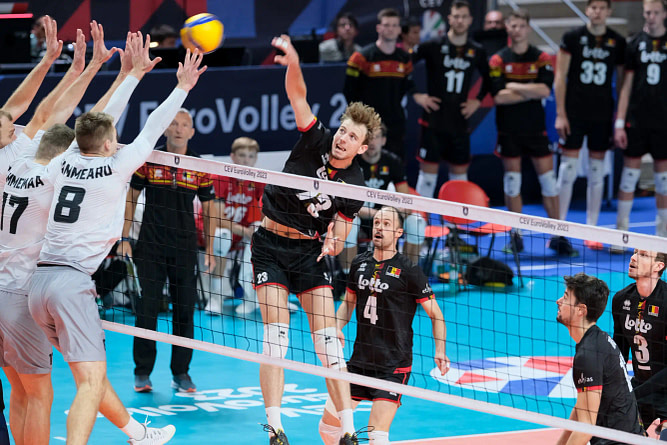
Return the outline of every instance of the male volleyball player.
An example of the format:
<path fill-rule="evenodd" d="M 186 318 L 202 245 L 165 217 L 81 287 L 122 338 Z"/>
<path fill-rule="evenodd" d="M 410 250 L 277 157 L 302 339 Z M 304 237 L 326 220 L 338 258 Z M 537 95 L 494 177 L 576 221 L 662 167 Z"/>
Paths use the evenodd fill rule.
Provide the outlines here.
<path fill-rule="evenodd" d="M 614 71 L 618 70 L 619 83 L 625 56 L 626 44 L 624 37 L 606 26 L 606 20 L 611 14 L 611 0 L 588 0 L 585 12 L 590 21 L 585 25 L 564 33 L 557 59 L 554 85 L 557 108 L 556 127 L 561 140 L 562 155 L 558 173 L 559 193 L 559 219 L 566 219 L 577 174 L 579 153 L 586 135 L 589 153 L 586 224 L 597 225 L 602 200 L 604 181 L 604 159 L 606 151 L 611 147 L 613 127 L 612 122 L 615 107 L 612 84 Z M 600 242 L 584 241 L 588 248 L 599 250 L 603 246 Z"/>
<path fill-rule="evenodd" d="M 643 12 L 645 23 L 644 30 L 636 34 L 628 44 L 625 78 L 620 92 L 614 138 L 617 146 L 624 150 L 624 165 L 621 176 L 618 195 L 617 228 L 621 230 L 628 230 L 635 189 L 640 175 L 641 159 L 644 154 L 650 153 L 654 163 L 655 193 L 657 208 L 656 235 L 667 238 L 667 150 L 665 146 L 667 135 L 667 30 L 664 23 L 667 18 L 667 3 L 663 0 L 643 0 Z M 624 247 L 612 247 L 613 252 L 625 251 Z"/>
<path fill-rule="evenodd" d="M 337 311 L 337 324 L 340 331 L 348 323 L 356 306 L 357 334 L 352 355 L 347 365 L 350 372 L 402 384 L 407 383 L 411 374 L 413 339 L 412 323 L 418 306 L 421 305 L 431 320 L 435 347 L 435 363 L 443 376 L 449 369 L 449 360 L 445 352 L 446 328 L 443 315 L 425 275 L 407 256 L 398 252 L 397 243 L 403 232 L 403 220 L 396 208 L 384 206 L 373 217 L 373 251 L 368 251 L 355 257 L 350 272 L 345 299 Z M 354 408 L 363 400 L 373 401 L 369 422 L 370 445 L 389 445 L 389 429 L 400 404 L 401 394 L 352 384 L 351 393 Z M 335 445 L 340 432 L 340 424 L 328 399 L 319 429 L 325 445 Z"/>
<path fill-rule="evenodd" d="M 667 257 L 664 253 L 652 251 L 636 249 L 630 260 L 627 276 L 637 281 L 618 292 L 612 299 L 612 313 L 614 321 L 614 339 L 626 361 L 631 350 L 634 375 L 632 381 L 644 428 L 648 428 L 655 419 L 661 419 L 661 440 L 667 440 L 667 429 L 665 425 L 667 421 L 667 284 L 661 278 L 665 268 Z"/>
<path fill-rule="evenodd" d="M 609 289 L 603 281 L 583 273 L 579 273 L 573 276 L 564 276 L 566 289 L 562 297 L 557 300 L 558 309 L 557 320 L 568 328 L 570 335 L 577 345 L 572 368 L 573 381 L 578 392 L 577 399 L 569 419 L 581 422 L 615 429 L 631 433 L 642 434 L 637 405 L 627 373 L 624 359 L 619 348 L 609 335 L 597 326 L 596 322 L 604 311 L 608 300 Z M 581 432 L 564 431 L 558 441 L 558 445 L 585 445 L 590 441 L 590 445 L 621 443 L 595 437 Z"/>
<path fill-rule="evenodd" d="M 172 426 L 159 429 L 148 428 L 131 418 L 113 390 L 106 376 L 106 357 L 103 333 L 95 300 L 95 287 L 90 277 L 122 232 L 125 187 L 133 172 L 145 162 L 157 140 L 170 123 L 205 68 L 198 69 L 202 56 L 197 50 L 193 55 L 188 51 L 177 72 L 178 84 L 167 99 L 150 115 L 144 128 L 132 143 L 118 151 L 113 115 L 97 112 L 84 113 L 76 120 L 75 130 L 77 146 L 49 164 L 46 179 L 53 184 L 54 194 L 39 260 L 30 284 L 29 295 L 30 312 L 52 343 L 60 349 L 74 376 L 77 386 L 77 392 L 68 415 L 67 443 L 77 445 L 87 443 L 98 410 L 130 437 L 130 444 L 163 444 L 170 440 L 176 429 Z M 148 36 L 145 43 L 139 33 L 131 41 L 133 70 L 118 89 L 134 88 L 144 73 L 151 70 L 160 59 L 150 60 L 148 53 L 150 42 Z"/>
<path fill-rule="evenodd" d="M 315 352 L 324 366 L 337 369 L 345 369 L 342 346 L 336 335 L 335 313 L 330 276 L 321 259 L 326 255 L 338 255 L 351 228 L 352 221 L 363 204 L 359 201 L 318 193 L 304 192 L 268 184 L 263 195 L 263 212 L 265 216 L 259 229 L 253 234 L 251 250 L 256 289 L 264 326 L 263 354 L 273 357 L 284 358 L 287 352 L 289 323 L 288 296 L 290 291 L 296 293 L 307 315 L 313 335 Z M 334 136 L 314 115 L 306 99 L 306 87 L 299 63 L 299 56 L 286 35 L 272 39 L 272 45 L 285 53 L 274 58 L 276 62 L 287 66 L 285 86 L 301 136 L 290 155 L 282 171 L 310 177 L 364 186 L 363 174 L 354 157 L 366 151 L 369 137 L 379 128 L 380 118 L 373 109 L 360 103 L 351 103 L 341 118 L 341 126 Z M 282 427 L 280 411 L 284 380 L 284 370 L 277 366 L 262 364 L 260 368 L 260 382 L 264 399 L 271 444 L 288 444 L 287 438 Z M 341 444 L 357 443 L 353 422 L 353 412 L 350 405 L 349 383 L 328 378 L 327 387 L 343 424 Z M 323 246 L 319 238 L 326 234 Z"/>
<path fill-rule="evenodd" d="M 521 213 L 522 209 L 521 187 L 522 181 L 521 162 L 522 156 L 530 156 L 539 179 L 544 207 L 549 218 L 558 219 L 558 192 L 556 176 L 553 170 L 553 161 L 546 132 L 545 111 L 541 101 L 550 95 L 553 78 L 553 69 L 550 56 L 529 43 L 529 16 L 526 11 L 517 10 L 510 13 L 506 22 L 508 33 L 511 39 L 511 44 L 492 56 L 489 62 L 492 93 L 496 104 L 496 121 L 498 132 L 497 154 L 502 158 L 504 169 L 503 187 L 508 210 Z M 549 245 L 560 253 L 575 257 L 578 253 L 571 246 L 568 240 L 562 237 L 553 237 Z M 512 229 L 512 243 L 505 248 L 509 251 L 515 250 L 519 252 L 523 250 L 523 243 L 519 230 Z"/>

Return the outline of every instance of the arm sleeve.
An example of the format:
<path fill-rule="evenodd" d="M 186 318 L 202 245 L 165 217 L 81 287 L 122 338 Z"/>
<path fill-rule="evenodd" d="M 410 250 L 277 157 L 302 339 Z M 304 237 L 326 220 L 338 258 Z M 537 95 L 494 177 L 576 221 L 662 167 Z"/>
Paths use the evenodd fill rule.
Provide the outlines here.
<path fill-rule="evenodd" d="M 363 205 L 363 201 L 358 201 L 353 199 L 336 197 L 335 200 L 337 209 L 339 214 L 345 219 L 349 222 L 353 220 L 360 210 Z"/>
<path fill-rule="evenodd" d="M 408 273 L 408 295 L 413 298 L 417 304 L 420 304 L 431 299 L 435 298 L 433 291 L 428 282 L 428 279 L 419 267 L 415 266 L 405 272 Z"/>
<path fill-rule="evenodd" d="M 506 84 L 503 69 L 503 60 L 497 53 L 490 58 L 489 64 L 490 91 L 493 96 L 497 95 L 500 90 L 504 89 Z"/>
<path fill-rule="evenodd" d="M 616 63 L 616 64 L 620 66 L 625 65 L 627 48 L 627 41 L 620 35 L 617 40 Z"/>
<path fill-rule="evenodd" d="M 570 54 L 574 52 L 573 44 L 573 40 L 574 34 L 572 31 L 568 31 L 563 35 L 562 40 L 560 45 L 560 49 Z"/>
<path fill-rule="evenodd" d="M 343 91 L 348 103 L 359 101 L 361 97 L 359 89 L 360 89 L 360 78 L 362 75 L 363 66 L 367 63 L 365 58 L 360 52 L 354 52 L 347 63 L 346 76 Z"/>
<path fill-rule="evenodd" d="M 350 267 L 350 271 L 348 274 L 348 278 L 346 286 L 347 290 L 355 294 L 359 293 L 358 292 L 356 277 L 357 270 L 359 266 L 360 262 L 358 258 L 354 258 Z"/>
<path fill-rule="evenodd" d="M 292 160 L 298 159 L 303 153 L 313 150 L 319 150 L 324 140 L 327 140 L 330 135 L 329 131 L 316 117 L 306 129 L 299 129 L 301 134 L 300 138 L 295 145 L 290 156 Z M 326 147 L 327 153 L 330 149 L 330 147 Z"/>
<path fill-rule="evenodd" d="M 151 113 L 147 120 L 143 129 L 134 141 L 123 149 L 117 152 L 115 156 L 116 163 L 115 167 L 118 172 L 127 175 L 128 179 L 133 172 L 146 161 L 157 141 L 171 123 L 177 112 L 187 97 L 187 91 L 176 87 L 163 103 Z"/>
<path fill-rule="evenodd" d="M 603 389 L 603 369 L 604 359 L 596 354 L 596 351 L 588 350 L 584 350 L 575 354 L 573 365 L 573 380 L 578 392 Z"/>
<path fill-rule="evenodd" d="M 637 47 L 637 40 L 636 38 L 628 42 L 626 49 L 625 56 L 625 71 L 635 71 L 637 68 L 637 60 L 635 56 Z"/>
<path fill-rule="evenodd" d="M 116 125 L 127 105 L 134 90 L 139 83 L 139 79 L 133 76 L 127 76 L 122 83 L 118 87 L 109 100 L 107 105 L 104 110 L 104 112 L 112 116 L 114 120 L 114 126 Z"/>
<path fill-rule="evenodd" d="M 480 47 L 477 51 L 477 69 L 480 75 L 482 81 L 481 86 L 476 98 L 481 102 L 487 94 L 491 92 L 491 83 L 489 75 L 489 65 L 487 62 L 487 58 L 486 53 L 484 49 Z"/>
<path fill-rule="evenodd" d="M 215 198 L 215 191 L 213 185 L 213 181 L 211 177 L 208 173 L 204 173 L 200 179 L 199 187 L 197 193 L 199 198 L 201 202 L 205 202 L 211 200 Z"/>
<path fill-rule="evenodd" d="M 543 51 L 538 58 L 538 76 L 536 82 L 545 84 L 549 88 L 551 89 L 553 84 L 554 78 L 554 71 L 551 56 Z"/>

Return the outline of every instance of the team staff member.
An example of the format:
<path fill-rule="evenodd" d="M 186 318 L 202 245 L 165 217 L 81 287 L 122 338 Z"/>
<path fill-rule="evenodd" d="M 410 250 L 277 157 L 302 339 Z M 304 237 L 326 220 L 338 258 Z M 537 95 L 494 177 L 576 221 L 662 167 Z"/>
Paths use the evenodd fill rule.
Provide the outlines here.
<path fill-rule="evenodd" d="M 480 45 L 469 38 L 468 32 L 473 20 L 468 1 L 457 0 L 452 3 L 448 17 L 449 29 L 446 35 L 418 46 L 412 57 L 417 61 L 424 58 L 426 65 L 428 95 L 438 98 L 439 108 L 431 111 L 425 109 L 420 120 L 421 128 L 421 145 L 417 158 L 420 162 L 420 171 L 415 190 L 422 196 L 429 197 L 434 196 L 437 183 L 440 160 L 449 162 L 449 180 L 468 180 L 467 173 L 471 158 L 470 153 L 470 131 L 468 120 L 477 110 L 489 87 L 488 76 L 489 69 L 485 51 Z M 483 79 L 482 87 L 475 98 L 467 99 L 475 71 Z"/>
<path fill-rule="evenodd" d="M 579 273 L 573 276 L 565 276 L 566 289 L 562 297 L 557 301 L 558 307 L 557 321 L 567 327 L 570 335 L 577 345 L 571 374 L 578 392 L 577 400 L 570 417 L 571 420 L 577 421 L 637 434 L 642 434 L 643 430 L 640 424 L 637 403 L 633 395 L 622 354 L 619 348 L 609 335 L 599 328 L 596 323 L 606 306 L 609 293 L 609 289 L 603 281 L 583 273 Z M 561 445 L 570 444 L 586 445 L 589 441 L 591 445 L 620 443 L 578 432 L 564 431 L 557 443 Z"/>
<path fill-rule="evenodd" d="M 342 347 L 336 336 L 335 315 L 330 277 L 321 259 L 326 255 L 339 255 L 354 219 L 363 202 L 317 193 L 304 192 L 268 184 L 263 199 L 264 220 L 252 239 L 252 260 L 259 303 L 264 325 L 263 353 L 273 357 L 285 357 L 288 345 L 289 312 L 287 303 L 289 292 L 295 292 L 308 317 L 313 336 L 315 352 L 323 365 L 330 368 L 345 369 Z M 310 177 L 364 186 L 363 175 L 354 157 L 367 149 L 368 139 L 380 126 L 380 117 L 371 107 L 358 103 L 351 103 L 341 117 L 341 126 L 333 136 L 313 114 L 306 98 L 306 87 L 300 67 L 298 55 L 287 35 L 272 39 L 272 45 L 284 52 L 285 56 L 276 56 L 275 61 L 287 67 L 285 87 L 301 135 L 282 171 Z M 284 380 L 284 370 L 280 367 L 262 364 L 260 368 L 260 382 L 265 404 L 271 444 L 288 444 L 287 438 L 282 427 L 280 411 Z M 343 425 L 341 444 L 358 444 L 354 429 L 348 382 L 327 379 L 327 387 Z M 323 246 L 318 239 L 325 233 L 326 237 Z"/>
<path fill-rule="evenodd" d="M 504 169 L 503 186 L 506 204 L 509 210 L 518 213 L 522 213 L 521 182 L 522 184 L 521 161 L 522 156 L 530 156 L 538 176 L 545 209 L 549 218 L 558 219 L 558 192 L 556 178 L 553 168 L 553 161 L 546 132 L 544 108 L 541 101 L 550 95 L 553 78 L 553 68 L 548 54 L 529 44 L 528 37 L 530 30 L 528 12 L 521 10 L 515 10 L 510 13 L 506 23 L 512 44 L 493 55 L 489 62 L 492 93 L 497 106 L 496 119 L 498 134 L 497 154 L 502 158 Z M 556 237 L 551 240 L 550 247 L 559 249 L 559 253 L 573 256 L 577 253 L 564 237 Z M 512 243 L 506 249 L 521 252 L 523 248 L 523 242 L 519 231 L 512 231 Z"/>
<path fill-rule="evenodd" d="M 589 0 L 585 12 L 590 21 L 587 25 L 576 28 L 564 34 L 557 60 L 554 85 L 557 108 L 556 128 L 561 139 L 562 155 L 558 173 L 559 196 L 559 218 L 565 221 L 571 201 L 573 186 L 577 176 L 579 153 L 586 135 L 589 156 L 586 224 L 597 225 L 602 200 L 604 181 L 604 157 L 611 144 L 614 108 L 612 81 L 614 71 L 618 70 L 619 82 L 627 44 L 622 36 L 606 26 L 606 21 L 611 14 L 611 0 Z M 584 241 L 587 247 L 597 250 L 603 248 L 600 242 Z"/>
<path fill-rule="evenodd" d="M 431 319 L 435 348 L 434 361 L 443 376 L 449 369 L 449 361 L 445 352 L 446 329 L 444 318 L 427 278 L 418 266 L 414 265 L 408 257 L 397 252 L 397 242 L 403 233 L 401 215 L 395 208 L 384 206 L 373 217 L 373 249 L 355 257 L 351 270 L 345 298 L 337 312 L 337 322 L 339 331 L 348 323 L 356 306 L 357 332 L 353 352 L 347 368 L 350 372 L 402 384 L 406 384 L 411 373 L 413 341 L 412 324 L 419 304 Z M 354 408 L 363 400 L 373 401 L 369 422 L 370 445 L 389 445 L 389 429 L 400 403 L 401 395 L 387 391 L 351 384 L 351 393 Z M 340 425 L 328 401 L 320 425 L 320 435 L 326 445 L 336 445 L 335 439 L 339 434 Z"/>
<path fill-rule="evenodd" d="M 127 194 L 121 251 L 132 256 L 132 249 L 129 242 L 129 234 L 139 193 L 145 189 L 146 199 L 141 228 L 134 252 L 142 294 L 136 305 L 136 326 L 152 330 L 156 329 L 163 287 L 168 277 L 173 311 L 173 334 L 188 338 L 194 338 L 194 312 L 197 296 L 197 270 L 198 252 L 193 200 L 198 197 L 202 204 L 206 250 L 206 265 L 210 267 L 216 263 L 212 254 L 213 234 L 211 202 L 215 197 L 212 178 L 209 174 L 150 163 L 146 163 L 133 174 Z M 188 142 L 194 135 L 193 120 L 187 109 L 180 109 L 165 132 L 166 145 L 155 149 L 183 155 L 199 157 L 197 153 L 188 147 Z M 155 364 L 156 352 L 155 341 L 134 337 L 135 382 L 134 389 L 138 392 L 148 392 L 152 390 L 152 384 L 149 377 Z M 197 389 L 188 373 L 193 350 L 173 345 L 172 350 L 171 369 L 173 377 L 172 387 L 180 391 L 193 392 Z"/>
<path fill-rule="evenodd" d="M 632 381 L 644 427 L 648 428 L 655 419 L 661 419 L 662 427 L 661 440 L 667 440 L 667 430 L 664 426 L 667 418 L 667 284 L 661 279 L 667 259 L 665 253 L 636 249 L 630 260 L 627 276 L 637 281 L 618 292 L 612 299 L 612 312 L 614 323 L 614 339 L 626 361 L 631 350 L 634 375 Z"/>
<path fill-rule="evenodd" d="M 617 146 L 624 150 L 624 165 L 621 176 L 618 195 L 617 226 L 618 230 L 628 230 L 635 189 L 640 174 L 641 158 L 645 153 L 650 153 L 654 162 L 655 192 L 657 208 L 656 235 L 667 238 L 667 150 L 664 145 L 667 138 L 667 40 L 665 22 L 667 15 L 667 4 L 662 0 L 643 0 L 643 12 L 645 23 L 644 30 L 635 35 L 628 44 L 625 78 L 620 92 L 614 138 Z M 613 247 L 612 251 L 623 251 L 623 247 Z"/>

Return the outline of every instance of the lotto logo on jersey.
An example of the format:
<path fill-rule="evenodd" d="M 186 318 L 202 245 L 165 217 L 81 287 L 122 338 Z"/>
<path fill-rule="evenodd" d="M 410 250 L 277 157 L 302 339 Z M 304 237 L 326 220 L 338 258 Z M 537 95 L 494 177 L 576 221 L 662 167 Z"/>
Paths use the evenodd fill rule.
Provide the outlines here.
<path fill-rule="evenodd" d="M 360 275 L 358 279 L 358 289 L 361 290 L 368 288 L 369 290 L 377 293 L 381 293 L 389 288 L 389 285 L 374 277 L 367 279 Z"/>
<path fill-rule="evenodd" d="M 636 332 L 640 332 L 645 334 L 649 332 L 652 328 L 652 324 L 646 322 L 646 320 L 638 318 L 636 319 L 631 319 L 629 314 L 627 313 L 625 323 L 624 325 L 626 329 L 631 330 L 635 330 Z"/>

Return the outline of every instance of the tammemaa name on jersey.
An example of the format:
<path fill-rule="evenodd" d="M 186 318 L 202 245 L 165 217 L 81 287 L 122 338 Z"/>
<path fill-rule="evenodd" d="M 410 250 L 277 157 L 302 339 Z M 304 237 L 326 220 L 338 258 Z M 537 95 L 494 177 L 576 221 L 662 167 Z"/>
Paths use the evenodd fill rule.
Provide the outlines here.
<path fill-rule="evenodd" d="M 44 183 L 40 176 L 41 175 L 37 175 L 28 177 L 20 177 L 16 176 L 10 171 L 8 174 L 6 181 L 6 187 L 12 187 L 16 189 L 30 189 L 38 187 L 44 185 Z"/>
<path fill-rule="evenodd" d="M 390 259 L 379 262 L 374 259 L 372 252 L 367 252 L 356 257 L 352 263 L 347 286 L 348 290 L 356 295 L 357 299 L 356 309 L 358 328 L 352 357 L 350 363 L 363 369 L 392 371 L 397 368 L 411 367 L 412 362 L 413 333 L 412 324 L 418 304 L 433 298 L 434 295 L 426 277 L 418 266 L 413 265 L 407 257 L 399 253 Z"/>
<path fill-rule="evenodd" d="M 634 72 L 634 77 L 626 121 L 633 127 L 659 129 L 664 129 L 667 124 L 667 82 L 665 78 L 667 74 L 667 34 L 655 39 L 643 31 L 629 41 L 626 59 L 626 70 Z"/>

